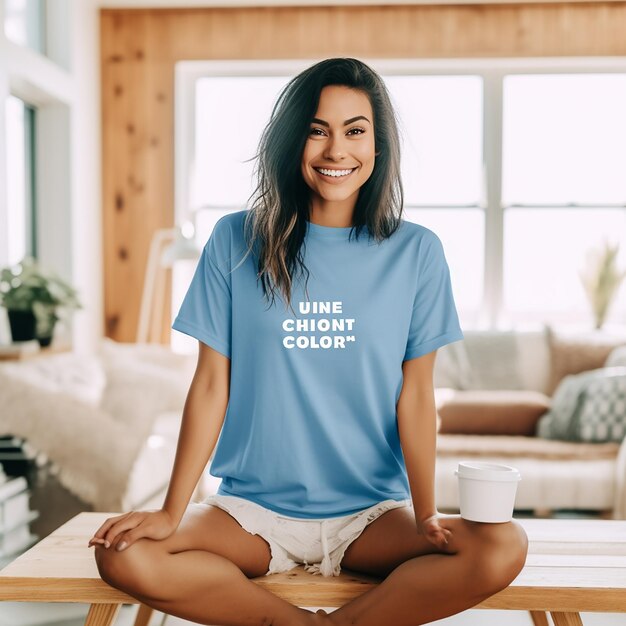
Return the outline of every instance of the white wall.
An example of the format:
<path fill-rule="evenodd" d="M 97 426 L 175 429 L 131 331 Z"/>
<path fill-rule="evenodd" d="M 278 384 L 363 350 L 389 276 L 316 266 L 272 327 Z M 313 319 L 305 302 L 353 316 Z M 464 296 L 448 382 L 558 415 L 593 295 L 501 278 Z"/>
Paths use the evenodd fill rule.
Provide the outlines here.
<path fill-rule="evenodd" d="M 99 56 L 98 6 L 95 0 L 48 0 L 48 17 L 47 33 L 49 58 L 13 43 L 4 36 L 3 2 L 0 2 L 0 266 L 8 265 L 6 174 L 7 160 L 12 157 L 7 152 L 4 122 L 6 97 L 10 92 L 37 107 L 36 145 L 39 256 L 42 264 L 53 269 L 77 289 L 84 308 L 68 316 L 68 322 L 58 326 L 54 341 L 68 339 L 79 353 L 96 349 L 103 327 L 103 285 L 100 165 Z M 4 308 L 0 320 L 0 343 L 10 339 Z"/>
<path fill-rule="evenodd" d="M 6 67 L 6 57 L 4 29 L 0 27 L 0 153 L 0 266 L 6 266 L 8 254 L 8 244 L 6 240 L 8 231 L 7 196 L 7 178 L 6 129 L 5 125 L 6 113 L 6 100 L 9 94 L 9 79 Z M 4 309 L 0 308 L 0 343 L 6 343 L 7 339 L 6 315 Z M 4 25 L 4 4 L 0 1 L 0 25 Z"/>
<path fill-rule="evenodd" d="M 85 309 L 74 317 L 73 342 L 78 351 L 93 351 L 103 335 L 104 323 L 102 221 L 101 190 L 101 144 L 99 34 L 98 9 L 95 0 L 72 0 L 72 61 L 75 95 L 70 119 L 72 139 L 70 149 L 72 160 L 71 193 L 72 199 L 72 237 L 73 279 L 81 294 Z"/>

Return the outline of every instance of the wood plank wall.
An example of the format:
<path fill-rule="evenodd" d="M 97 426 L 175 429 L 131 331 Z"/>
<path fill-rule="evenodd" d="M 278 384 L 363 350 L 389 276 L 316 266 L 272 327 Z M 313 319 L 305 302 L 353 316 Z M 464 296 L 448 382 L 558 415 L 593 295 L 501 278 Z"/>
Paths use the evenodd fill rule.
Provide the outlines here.
<path fill-rule="evenodd" d="M 626 2 L 576 2 L 546 4 L 371 6 L 321 7 L 261 7 L 185 9 L 101 9 L 102 138 L 105 335 L 119 341 L 134 341 L 150 241 L 154 229 L 173 226 L 174 188 L 174 65 L 177 61 L 197 59 L 321 58 L 332 56 L 376 57 L 385 58 L 584 56 L 626 55 Z M 168 343 L 171 322 L 165 310 L 159 340 Z M 169 302 L 171 286 L 167 280 L 166 297 Z"/>

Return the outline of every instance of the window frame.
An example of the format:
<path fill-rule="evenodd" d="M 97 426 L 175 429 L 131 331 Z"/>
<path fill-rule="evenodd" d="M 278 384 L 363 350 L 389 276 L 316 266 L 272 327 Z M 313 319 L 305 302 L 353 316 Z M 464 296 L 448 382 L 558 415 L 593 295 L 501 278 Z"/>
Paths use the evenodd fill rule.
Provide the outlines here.
<path fill-rule="evenodd" d="M 23 108 L 24 122 L 24 132 L 21 138 L 23 143 L 24 153 L 24 185 L 25 211 L 23 216 L 25 237 L 22 243 L 24 247 L 24 254 L 38 258 L 37 235 L 37 177 L 36 140 L 37 107 L 12 92 L 10 96 L 20 101 Z M 15 263 L 22 258 L 14 259 Z"/>

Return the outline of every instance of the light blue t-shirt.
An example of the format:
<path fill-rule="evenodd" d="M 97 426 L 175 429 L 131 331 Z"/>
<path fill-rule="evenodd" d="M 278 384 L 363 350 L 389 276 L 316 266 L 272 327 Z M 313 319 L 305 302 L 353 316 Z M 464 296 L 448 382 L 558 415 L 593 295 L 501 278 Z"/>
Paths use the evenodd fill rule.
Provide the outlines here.
<path fill-rule="evenodd" d="M 403 500 L 411 497 L 397 426 L 396 406 L 403 382 L 402 363 L 464 338 L 454 303 L 449 271 L 440 239 L 428 228 L 403 220 L 397 232 L 379 244 L 365 228 L 358 238 L 347 239 L 351 229 L 309 223 L 301 252 L 309 272 L 306 298 L 303 278 L 298 275 L 293 284 L 291 309 L 286 307 L 279 291 L 271 308 L 257 279 L 257 260 L 251 253 L 237 269 L 246 248 L 243 222 L 247 210 L 226 215 L 219 220 L 204 248 L 189 289 L 171 327 L 198 339 L 231 359 L 230 397 L 209 473 L 222 479 L 217 493 L 242 497 L 286 516 L 313 519 L 349 515 L 386 499 Z"/>

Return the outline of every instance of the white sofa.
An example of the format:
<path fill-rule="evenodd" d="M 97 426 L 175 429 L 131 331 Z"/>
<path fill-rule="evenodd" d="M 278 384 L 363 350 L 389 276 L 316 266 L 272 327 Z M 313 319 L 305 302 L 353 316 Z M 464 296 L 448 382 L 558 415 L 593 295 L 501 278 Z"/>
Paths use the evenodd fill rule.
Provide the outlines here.
<path fill-rule="evenodd" d="M 175 355 L 166 346 L 123 344 L 104 338 L 99 354 L 87 357 L 71 353 L 0 364 L 0 396 L 3 408 L 1 422 L 2 430 L 27 438 L 32 446 L 54 462 L 60 483 L 84 502 L 85 510 L 118 511 L 159 507 L 163 502 L 173 467 L 182 411 L 196 363 L 196 356 Z M 544 440 L 534 437 L 439 434 L 436 473 L 437 507 L 443 511 L 458 511 L 458 486 L 454 472 L 460 460 L 477 459 L 515 465 L 522 474 L 515 506 L 543 516 L 558 508 L 597 511 L 605 515 L 626 518 L 626 444 L 584 444 Z M 448 345 L 438 351 L 435 369 L 436 395 L 451 389 L 522 389 L 549 392 L 550 352 L 545 332 L 465 331 L 465 340 Z M 220 480 L 210 475 L 208 466 L 192 499 L 197 500 L 215 491 Z"/>
<path fill-rule="evenodd" d="M 196 364 L 196 357 L 174 354 L 166 346 L 146 344 L 123 344 L 104 338 L 98 354 L 84 355 L 71 352 L 37 356 L 19 361 L 0 361 L 0 430 L 23 438 L 37 454 L 38 465 L 47 467 L 58 483 L 78 499 L 84 510 L 120 512 L 138 508 L 160 506 L 171 476 L 183 407 Z"/>
<path fill-rule="evenodd" d="M 597 512 L 606 517 L 626 519 L 626 441 L 599 444 L 556 441 L 527 436 L 455 434 L 439 434 L 435 476 L 437 505 L 441 511 L 458 511 L 458 480 L 454 473 L 460 460 L 477 460 L 514 465 L 522 474 L 516 498 L 516 509 L 529 511 L 538 516 L 548 516 L 558 509 Z M 528 331 L 465 331 L 465 340 L 441 348 L 437 357 L 434 376 L 437 399 L 443 398 L 450 389 L 528 390 L 544 394 L 549 398 L 555 383 L 552 370 L 550 343 L 546 329 Z M 164 496 L 173 460 L 180 421 L 180 411 L 161 411 L 154 421 L 153 431 L 134 466 L 126 497 L 128 503 L 141 501 L 149 490 L 146 485 L 153 484 L 151 506 L 159 506 Z M 208 466 L 197 489 L 196 499 L 215 492 L 220 479 L 210 475 Z"/>
<path fill-rule="evenodd" d="M 522 479 L 518 484 L 515 509 L 529 510 L 538 516 L 548 516 L 560 509 L 596 512 L 605 517 L 626 519 L 626 442 L 588 443 L 542 439 L 535 436 L 470 434 L 452 434 L 439 432 L 435 482 L 438 509 L 445 512 L 459 512 L 458 480 L 454 473 L 460 460 L 476 460 L 511 465 L 520 470 Z M 555 384 L 552 360 L 554 356 L 547 329 L 516 331 L 465 331 L 463 341 L 445 346 L 438 351 L 434 377 L 437 406 L 441 406 L 450 390 L 520 390 L 535 391 L 550 397 Z M 610 341 L 621 342 L 621 337 L 611 336 Z M 572 348 L 572 360 L 576 361 L 576 348 Z M 597 337 L 597 333 L 590 333 L 590 342 Z"/>

